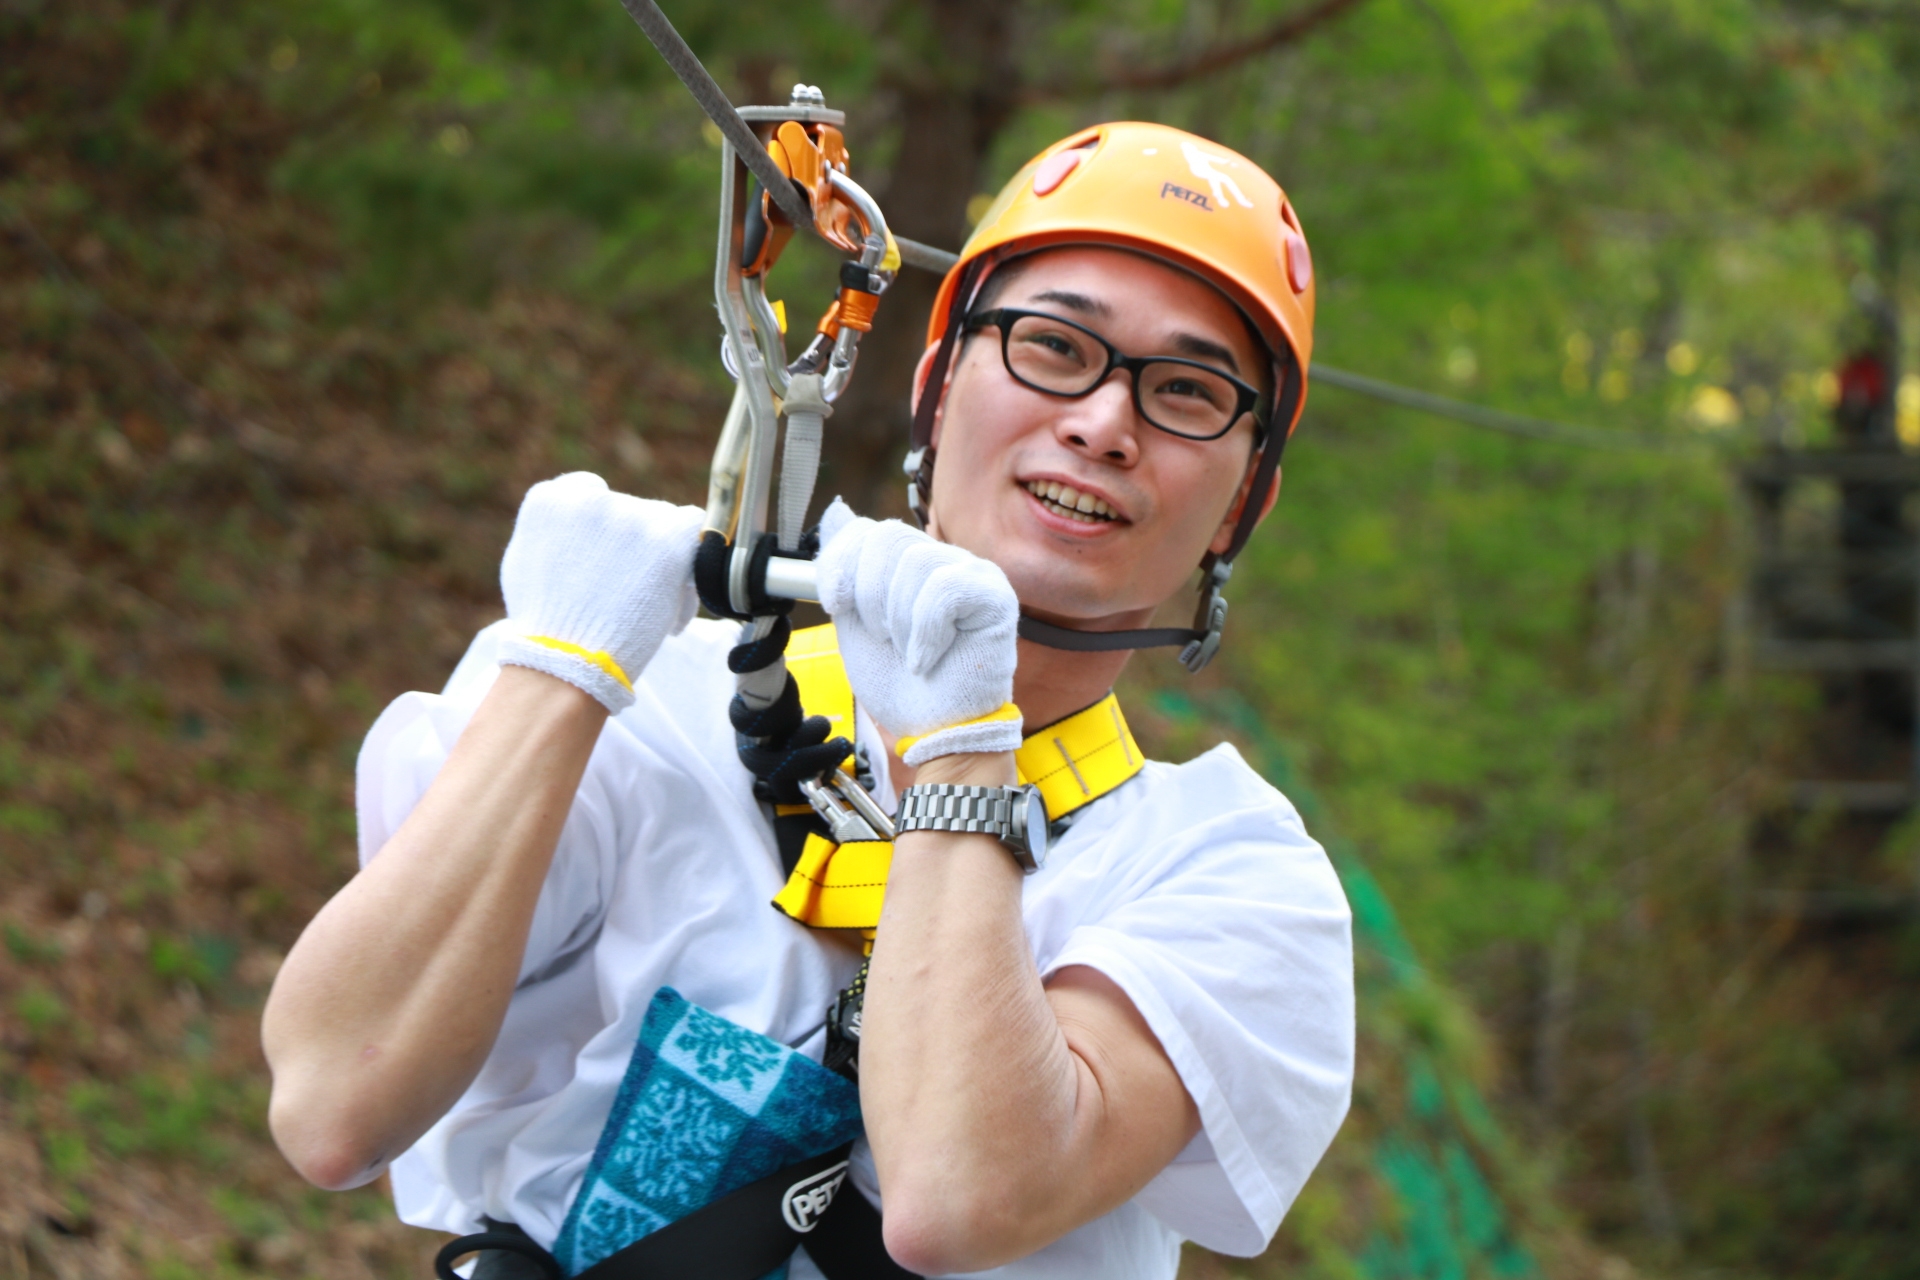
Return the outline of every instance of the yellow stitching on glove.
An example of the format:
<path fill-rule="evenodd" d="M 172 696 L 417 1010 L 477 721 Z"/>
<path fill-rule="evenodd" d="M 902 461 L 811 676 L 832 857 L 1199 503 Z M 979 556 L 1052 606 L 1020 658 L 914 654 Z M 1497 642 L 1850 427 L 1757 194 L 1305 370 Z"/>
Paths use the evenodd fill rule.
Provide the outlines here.
<path fill-rule="evenodd" d="M 948 728 L 958 728 L 972 725 L 1019 721 L 1023 716 L 1016 704 L 1007 702 L 993 712 Z M 944 728 L 927 734 L 902 736 L 895 742 L 895 753 L 903 757 L 912 746 L 938 732 L 946 732 Z"/>
<path fill-rule="evenodd" d="M 565 653 L 582 658 L 598 667 L 614 678 L 624 688 L 632 692 L 633 686 L 616 661 L 607 652 L 589 650 L 581 646 L 557 638 L 542 636 L 527 636 L 528 641 Z"/>

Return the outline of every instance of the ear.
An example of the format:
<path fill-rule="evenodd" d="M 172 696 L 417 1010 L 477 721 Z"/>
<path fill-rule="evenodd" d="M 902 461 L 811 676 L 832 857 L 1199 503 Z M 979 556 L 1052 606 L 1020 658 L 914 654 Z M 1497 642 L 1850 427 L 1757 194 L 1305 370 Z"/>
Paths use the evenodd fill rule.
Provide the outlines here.
<path fill-rule="evenodd" d="M 926 386 L 938 348 L 938 343 L 926 346 L 916 365 L 913 377 L 910 415 L 917 414 L 920 400 L 927 390 Z M 944 416 L 944 401 L 945 385 L 940 390 L 943 402 L 936 405 L 929 443 L 933 447 L 938 448 Z M 956 350 L 953 359 L 949 362 L 946 381 L 949 386 L 961 351 Z"/>
<path fill-rule="evenodd" d="M 1257 452 L 1250 460 L 1236 497 L 1210 543 L 1209 550 L 1216 555 L 1223 555 L 1232 544 L 1233 534 L 1243 511 L 1251 496 L 1250 492 L 1258 466 Z M 1262 498 L 1256 526 L 1267 517 L 1276 501 L 1281 487 L 1284 466 L 1276 466 L 1271 482 Z"/>

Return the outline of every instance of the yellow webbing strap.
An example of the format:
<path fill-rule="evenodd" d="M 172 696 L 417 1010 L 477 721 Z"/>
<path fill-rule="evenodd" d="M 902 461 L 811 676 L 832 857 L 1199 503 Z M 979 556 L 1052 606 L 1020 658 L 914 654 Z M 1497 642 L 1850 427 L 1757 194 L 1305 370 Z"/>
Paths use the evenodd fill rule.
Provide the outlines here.
<path fill-rule="evenodd" d="M 1014 755 L 1021 782 L 1036 785 L 1045 799 L 1049 820 L 1060 818 L 1110 792 L 1140 772 L 1145 762 L 1127 726 L 1115 695 L 1110 693 L 1098 703 L 1062 720 L 1028 734 Z"/>
<path fill-rule="evenodd" d="M 831 723 L 830 736 L 841 736 L 852 742 L 856 736 L 853 694 L 838 654 L 836 629 L 830 624 L 794 631 L 784 652 L 788 670 L 795 679 L 805 715 L 825 716 Z"/>
<path fill-rule="evenodd" d="M 1115 790 L 1142 770 L 1145 761 L 1126 724 L 1116 697 L 1111 693 L 1096 704 L 1027 736 L 1015 756 L 1020 782 L 1036 784 L 1045 798 L 1049 819 L 1057 819 Z M 891 842 L 865 841 L 838 845 L 817 834 L 810 835 L 789 881 L 773 901 L 774 907 L 797 921 L 817 928 L 860 929 L 869 936 L 878 923 L 892 851 Z M 834 733 L 854 737 L 853 696 L 837 652 L 837 639 L 830 625 L 795 632 L 785 654 L 806 714 L 830 717 Z"/>
<path fill-rule="evenodd" d="M 816 928 L 872 930 L 877 924 L 890 865 L 892 844 L 886 841 L 860 841 L 837 845 L 819 834 L 810 834 L 801 856 L 786 885 L 773 900 L 774 907 L 794 919 Z"/>

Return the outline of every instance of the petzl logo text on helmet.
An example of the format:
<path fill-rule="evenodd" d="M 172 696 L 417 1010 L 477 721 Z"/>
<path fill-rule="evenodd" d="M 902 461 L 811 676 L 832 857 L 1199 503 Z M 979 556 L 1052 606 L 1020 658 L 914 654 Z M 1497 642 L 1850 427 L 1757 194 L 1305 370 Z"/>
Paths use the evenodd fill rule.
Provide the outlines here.
<path fill-rule="evenodd" d="M 790 1186 L 782 1196 L 782 1214 L 787 1225 L 798 1234 L 811 1232 L 830 1207 L 847 1177 L 849 1163 L 843 1160 L 823 1171 Z"/>
<path fill-rule="evenodd" d="M 1172 198 L 1178 199 L 1210 212 L 1215 210 L 1206 193 L 1180 186 L 1171 182 L 1163 182 L 1160 193 L 1161 199 Z"/>
<path fill-rule="evenodd" d="M 1239 206 L 1250 209 L 1254 207 L 1237 183 L 1220 166 L 1234 167 L 1238 164 L 1232 157 L 1205 152 L 1191 143 L 1182 141 L 1181 147 L 1194 176 L 1210 185 L 1214 203 L 1224 208 L 1228 203 L 1228 192 Z"/>

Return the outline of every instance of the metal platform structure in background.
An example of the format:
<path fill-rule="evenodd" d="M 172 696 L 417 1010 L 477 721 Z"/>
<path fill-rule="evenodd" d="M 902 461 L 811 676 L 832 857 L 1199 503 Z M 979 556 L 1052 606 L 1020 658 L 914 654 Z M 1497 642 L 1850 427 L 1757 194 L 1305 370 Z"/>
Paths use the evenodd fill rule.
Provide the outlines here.
<path fill-rule="evenodd" d="M 1797 874 L 1798 887 L 1756 890 L 1755 906 L 1848 925 L 1904 918 L 1920 907 L 1920 885 L 1891 883 L 1875 852 L 1887 833 L 1920 802 L 1920 510 L 1920 455 L 1905 453 L 1894 429 L 1893 361 L 1869 349 L 1842 366 L 1834 445 L 1817 449 L 1776 446 L 1740 464 L 1738 473 L 1747 502 L 1754 545 L 1745 608 L 1751 660 L 1758 668 L 1805 673 L 1820 683 L 1822 705 L 1803 767 L 1816 774 L 1790 783 L 1776 829 L 1814 812 L 1829 818 L 1812 874 Z"/>

